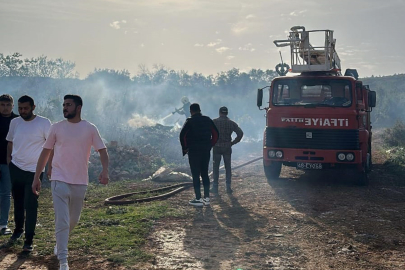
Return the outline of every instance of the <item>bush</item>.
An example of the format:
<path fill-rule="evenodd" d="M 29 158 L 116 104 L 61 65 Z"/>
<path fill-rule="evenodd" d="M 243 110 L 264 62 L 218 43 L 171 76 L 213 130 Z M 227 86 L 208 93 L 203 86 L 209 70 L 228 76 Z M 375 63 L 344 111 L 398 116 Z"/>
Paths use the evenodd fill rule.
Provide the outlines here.
<path fill-rule="evenodd" d="M 405 146 L 405 125 L 401 120 L 397 120 L 393 127 L 391 128 L 387 128 L 383 134 L 382 137 L 385 144 L 390 147 Z"/>

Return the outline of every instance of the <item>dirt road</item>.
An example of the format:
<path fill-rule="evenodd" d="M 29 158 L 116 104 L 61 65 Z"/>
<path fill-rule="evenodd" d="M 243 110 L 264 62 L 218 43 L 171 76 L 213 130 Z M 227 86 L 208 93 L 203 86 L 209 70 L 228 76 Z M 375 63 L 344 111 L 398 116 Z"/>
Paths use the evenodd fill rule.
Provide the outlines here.
<path fill-rule="evenodd" d="M 160 220 L 155 224 L 154 229 L 145 248 L 157 256 L 153 263 L 136 265 L 132 269 L 194 269 L 230 270 L 285 269 L 299 269 L 318 270 L 331 269 L 380 270 L 405 269 L 405 180 L 403 175 L 399 176 L 393 174 L 392 169 L 381 162 L 375 165 L 370 177 L 370 185 L 366 187 L 353 186 L 350 176 L 331 171 L 327 175 L 314 172 L 304 172 L 289 168 L 283 168 L 280 180 L 269 184 L 265 179 L 261 163 L 256 162 L 234 172 L 233 182 L 234 194 L 227 195 L 222 184 L 219 196 L 213 197 L 211 207 L 194 208 L 186 203 L 193 195 L 191 188 L 169 199 L 171 204 L 184 212 L 185 218 Z M 57 269 L 57 260 L 44 262 L 40 257 L 33 261 L 22 258 L 9 253 L 1 253 L 0 262 L 0 269 Z M 100 263 L 93 265 L 95 258 L 90 259 L 77 256 L 71 263 L 73 269 L 118 269 L 117 267 Z"/>
<path fill-rule="evenodd" d="M 139 269 L 205 269 L 222 270 L 237 269 L 249 270 L 258 269 L 368 269 L 372 270 L 405 269 L 405 179 L 391 174 L 388 166 L 376 164 L 371 175 L 370 185 L 366 187 L 353 186 L 349 176 L 332 171 L 326 175 L 315 172 L 302 172 L 294 169 L 284 168 L 280 180 L 269 185 L 264 176 L 261 164 L 258 162 L 236 172 L 234 176 L 234 193 L 229 197 L 221 187 L 219 196 L 213 198 L 211 207 L 195 208 L 184 204 L 194 195 L 191 189 L 169 200 L 187 213 L 187 219 L 163 220 L 156 225 L 148 247 L 158 257 L 153 264 L 139 266 Z"/>

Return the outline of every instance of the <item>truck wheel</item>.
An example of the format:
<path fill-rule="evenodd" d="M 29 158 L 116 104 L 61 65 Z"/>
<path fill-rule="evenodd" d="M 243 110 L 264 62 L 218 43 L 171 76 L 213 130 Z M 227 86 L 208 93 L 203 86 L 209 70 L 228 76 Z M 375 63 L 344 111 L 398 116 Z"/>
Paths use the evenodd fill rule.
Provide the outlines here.
<path fill-rule="evenodd" d="M 367 165 L 368 164 L 363 164 L 363 168 L 362 171 L 356 171 L 355 174 L 355 183 L 360 186 L 364 186 L 368 185 L 369 181 L 368 174 L 369 169 Z"/>
<path fill-rule="evenodd" d="M 264 165 L 264 171 L 268 182 L 273 181 L 278 179 L 281 171 L 282 166 L 282 162 L 273 162 L 269 165 L 262 164 Z"/>
<path fill-rule="evenodd" d="M 373 164 L 372 163 L 372 156 L 371 147 L 370 145 L 368 150 L 367 157 L 367 161 L 366 168 L 367 172 L 370 172 L 372 169 Z"/>

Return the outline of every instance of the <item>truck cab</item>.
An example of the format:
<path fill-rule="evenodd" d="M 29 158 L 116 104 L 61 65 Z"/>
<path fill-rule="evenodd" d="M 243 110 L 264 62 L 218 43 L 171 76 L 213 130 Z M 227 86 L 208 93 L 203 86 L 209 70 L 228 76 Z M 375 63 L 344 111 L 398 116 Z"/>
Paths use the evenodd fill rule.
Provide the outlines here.
<path fill-rule="evenodd" d="M 264 108 L 266 112 L 266 124 L 263 143 L 263 162 L 265 174 L 269 181 L 278 179 L 282 165 L 296 167 L 297 169 L 310 170 L 338 169 L 343 167 L 352 169 L 355 182 L 362 184 L 367 184 L 368 180 L 367 174 L 371 167 L 371 141 L 372 135 L 371 128 L 370 113 L 376 102 L 375 97 L 375 92 L 358 80 L 357 71 L 349 68 L 343 77 L 340 72 L 340 61 L 334 48 L 333 35 L 330 30 L 315 30 L 326 31 L 325 38 L 325 47 L 315 48 L 308 42 L 310 33 L 301 28 L 292 28 L 291 39 L 282 41 L 275 41 L 275 44 L 290 43 L 292 59 L 302 58 L 301 64 L 292 60 L 292 70 L 301 73 L 295 76 L 281 76 L 274 79 L 269 88 L 269 98 L 268 107 Z M 262 107 L 263 89 L 258 89 L 257 106 Z"/>

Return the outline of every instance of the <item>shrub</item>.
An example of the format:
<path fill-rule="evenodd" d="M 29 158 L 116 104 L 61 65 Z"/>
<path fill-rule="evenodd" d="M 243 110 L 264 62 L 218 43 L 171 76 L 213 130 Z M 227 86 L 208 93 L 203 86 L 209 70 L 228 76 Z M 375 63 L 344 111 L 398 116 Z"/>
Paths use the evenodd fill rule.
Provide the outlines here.
<path fill-rule="evenodd" d="M 405 146 L 405 125 L 401 120 L 397 120 L 393 127 L 391 128 L 387 128 L 383 134 L 382 137 L 384 141 L 385 144 L 390 147 L 403 146 Z"/>

